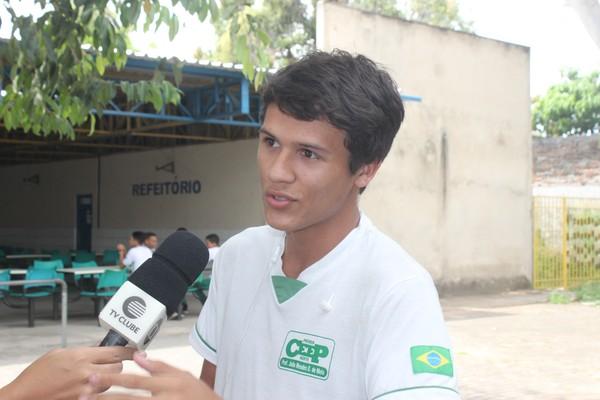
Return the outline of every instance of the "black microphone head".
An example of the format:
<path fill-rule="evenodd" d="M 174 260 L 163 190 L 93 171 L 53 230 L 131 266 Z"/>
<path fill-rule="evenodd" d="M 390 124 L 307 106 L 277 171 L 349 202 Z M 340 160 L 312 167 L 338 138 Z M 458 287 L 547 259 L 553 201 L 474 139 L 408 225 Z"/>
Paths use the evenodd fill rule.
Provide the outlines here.
<path fill-rule="evenodd" d="M 189 286 L 195 281 L 207 265 L 209 256 L 207 248 L 200 238 L 187 231 L 177 231 L 166 238 L 150 259 L 145 262 L 129 277 L 129 281 L 167 307 L 167 315 L 171 315 L 175 311 L 185 295 Z"/>

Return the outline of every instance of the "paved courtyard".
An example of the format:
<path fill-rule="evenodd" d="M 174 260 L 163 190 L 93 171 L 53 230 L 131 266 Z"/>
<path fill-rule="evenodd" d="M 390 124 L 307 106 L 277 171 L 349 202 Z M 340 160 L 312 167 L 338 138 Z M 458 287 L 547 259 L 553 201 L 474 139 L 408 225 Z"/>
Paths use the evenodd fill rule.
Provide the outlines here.
<path fill-rule="evenodd" d="M 506 293 L 501 295 L 450 297 L 441 299 L 455 350 L 455 363 L 463 400 L 491 399 L 496 400 L 518 399 L 523 400 L 600 400 L 600 307 L 579 304 L 553 305 L 545 302 L 546 294 L 532 291 Z M 49 307 L 39 306 L 41 318 L 37 320 L 35 328 L 27 328 L 26 310 L 9 308 L 0 303 L 0 385 L 6 384 L 39 355 L 60 343 L 60 322 L 49 319 Z M 201 306 L 195 299 L 190 299 L 191 313 L 181 321 L 170 321 L 164 326 L 149 350 L 149 356 L 163 360 L 184 368 L 198 375 L 203 361 L 187 344 L 187 337 Z M 105 333 L 91 317 L 92 309 L 90 301 L 81 300 L 70 304 L 69 345 L 94 345 Z M 138 371 L 129 362 L 125 370 Z"/>

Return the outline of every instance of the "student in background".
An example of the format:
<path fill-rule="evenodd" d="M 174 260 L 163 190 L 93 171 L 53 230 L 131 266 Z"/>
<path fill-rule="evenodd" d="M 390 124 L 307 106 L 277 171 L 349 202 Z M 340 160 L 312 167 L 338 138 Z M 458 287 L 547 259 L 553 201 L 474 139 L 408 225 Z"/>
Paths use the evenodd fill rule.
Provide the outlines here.
<path fill-rule="evenodd" d="M 158 238 L 155 232 L 146 232 L 146 237 L 144 241 L 144 245 L 149 248 L 152 252 L 154 252 L 158 246 Z"/>
<path fill-rule="evenodd" d="M 207 247 L 209 251 L 209 262 L 213 261 L 216 255 L 219 251 L 220 239 L 218 235 L 213 233 L 211 233 L 205 237 L 205 242 Z"/>
<path fill-rule="evenodd" d="M 129 243 L 130 249 L 125 253 L 126 249 L 123 244 L 118 244 L 117 249 L 119 253 L 119 266 L 126 268 L 132 273 L 148 259 L 152 257 L 152 251 L 147 247 L 144 244 L 147 235 L 141 231 L 134 231 L 129 238 Z"/>

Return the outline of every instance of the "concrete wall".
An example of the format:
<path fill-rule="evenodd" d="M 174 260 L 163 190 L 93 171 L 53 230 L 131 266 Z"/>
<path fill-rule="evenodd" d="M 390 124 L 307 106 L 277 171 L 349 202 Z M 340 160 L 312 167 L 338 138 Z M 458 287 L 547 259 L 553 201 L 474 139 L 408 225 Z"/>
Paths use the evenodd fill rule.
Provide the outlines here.
<path fill-rule="evenodd" d="M 255 158 L 257 140 L 248 140 L 229 143 L 202 145 L 110 156 L 94 159 L 34 165 L 0 168 L 0 187 L 4 188 L 0 197 L 0 244 L 47 249 L 75 247 L 76 194 L 93 194 L 93 220 L 92 247 L 97 250 L 114 247 L 115 243 L 125 241 L 132 229 L 151 230 L 163 238 L 181 225 L 201 236 L 214 232 L 225 239 L 248 226 L 264 223 Z M 144 195 L 133 195 L 133 184 L 200 180 L 201 193 L 171 194 L 155 192 L 153 187 Z M 156 168 L 174 162 L 174 174 Z M 28 183 L 23 180 L 39 174 L 39 184 Z"/>
<path fill-rule="evenodd" d="M 527 285 L 532 273 L 531 214 L 531 154 L 529 76 L 529 52 L 528 48 L 393 18 L 379 16 L 333 3 L 319 3 L 317 20 L 317 47 L 324 50 L 336 48 L 364 54 L 387 68 L 404 93 L 423 97 L 421 102 L 406 102 L 406 118 L 393 147 L 380 172 L 363 196 L 362 207 L 378 226 L 400 243 L 431 272 L 442 292 L 467 289 L 488 290 Z"/>

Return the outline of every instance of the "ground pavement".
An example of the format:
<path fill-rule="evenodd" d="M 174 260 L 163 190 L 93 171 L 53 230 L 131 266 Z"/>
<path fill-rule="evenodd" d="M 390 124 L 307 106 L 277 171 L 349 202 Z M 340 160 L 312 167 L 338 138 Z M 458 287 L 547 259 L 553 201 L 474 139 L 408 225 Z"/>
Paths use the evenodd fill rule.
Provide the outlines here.
<path fill-rule="evenodd" d="M 546 293 L 530 291 L 499 294 L 443 298 L 442 304 L 454 346 L 456 370 L 463 400 L 514 400 L 600 400 L 600 307 L 579 304 L 557 305 L 545 303 Z M 6 384 L 39 355 L 60 343 L 60 322 L 49 319 L 50 308 L 44 304 L 37 308 L 42 318 L 36 320 L 36 328 L 27 328 L 26 309 L 11 309 L 0 303 L 0 385 Z M 149 357 L 163 360 L 184 368 L 197 375 L 201 369 L 202 359 L 188 346 L 187 337 L 201 306 L 195 299 L 190 298 L 190 312 L 182 321 L 167 321 L 148 351 Z M 70 311 L 68 345 L 92 345 L 98 342 L 105 333 L 103 329 L 97 326 L 92 316 L 93 309 L 89 300 L 83 299 L 70 304 Z M 127 362 L 126 370 L 139 372 L 137 368 Z"/>

